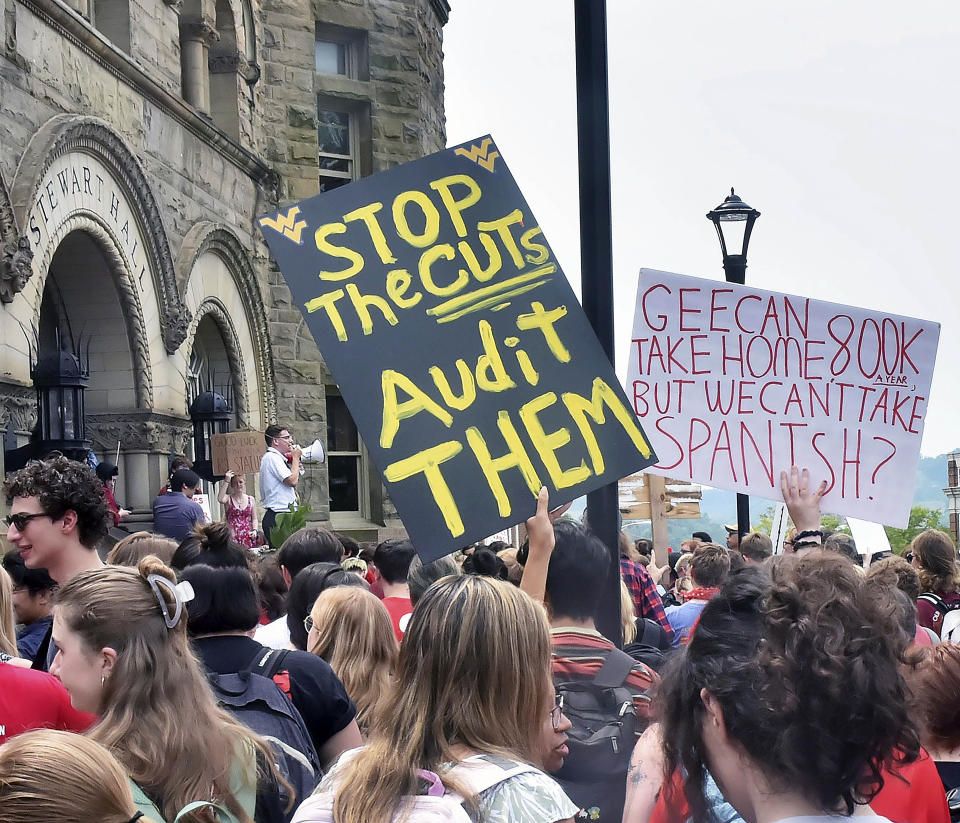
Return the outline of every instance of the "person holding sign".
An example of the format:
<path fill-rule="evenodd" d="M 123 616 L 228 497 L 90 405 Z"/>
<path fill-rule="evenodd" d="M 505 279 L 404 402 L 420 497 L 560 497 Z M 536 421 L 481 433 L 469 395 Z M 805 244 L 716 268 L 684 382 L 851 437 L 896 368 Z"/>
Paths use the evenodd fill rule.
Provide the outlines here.
<path fill-rule="evenodd" d="M 277 514 L 291 510 L 296 505 L 296 495 L 295 488 L 299 480 L 301 468 L 301 451 L 299 446 L 294 445 L 292 437 L 286 428 L 273 423 L 265 429 L 265 438 L 267 449 L 260 463 L 260 481 L 262 502 L 266 510 L 263 519 L 263 532 L 271 549 L 278 548 L 272 543 L 271 535 Z"/>
<path fill-rule="evenodd" d="M 217 500 L 225 507 L 225 518 L 230 530 L 232 539 L 240 545 L 250 548 L 254 548 L 262 544 L 258 528 L 257 517 L 253 497 L 246 493 L 245 476 L 235 474 L 232 470 L 228 470 L 220 487 Z"/>

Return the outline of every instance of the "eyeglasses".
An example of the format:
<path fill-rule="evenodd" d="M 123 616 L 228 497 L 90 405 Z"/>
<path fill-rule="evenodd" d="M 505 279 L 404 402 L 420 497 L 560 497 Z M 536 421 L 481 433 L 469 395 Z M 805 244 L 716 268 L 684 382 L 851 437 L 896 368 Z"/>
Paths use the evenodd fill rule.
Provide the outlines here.
<path fill-rule="evenodd" d="M 46 513 L 26 513 L 20 512 L 7 515 L 4 519 L 8 527 L 15 526 L 19 532 L 24 531 L 30 521 L 36 518 L 43 517 L 53 517 Z"/>
<path fill-rule="evenodd" d="M 563 715 L 564 699 L 562 694 L 555 694 L 555 705 L 550 711 L 550 718 L 554 732 L 559 732 Z"/>
<path fill-rule="evenodd" d="M 304 619 L 303 624 L 305 629 L 308 634 L 310 633 L 314 626 L 314 622 L 313 617 L 309 615 Z"/>

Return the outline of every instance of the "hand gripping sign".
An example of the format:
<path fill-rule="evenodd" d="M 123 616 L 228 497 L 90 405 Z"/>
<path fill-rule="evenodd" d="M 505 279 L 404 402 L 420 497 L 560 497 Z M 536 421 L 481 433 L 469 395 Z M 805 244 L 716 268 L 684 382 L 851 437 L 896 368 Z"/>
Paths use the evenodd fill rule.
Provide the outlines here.
<path fill-rule="evenodd" d="M 907 525 L 939 333 L 939 324 L 738 285 L 643 269 L 640 275 L 626 391 L 658 454 L 659 463 L 647 470 L 766 498 L 779 499 L 779 470 L 794 465 L 808 466 L 815 478 L 829 481 L 822 509 L 896 526 Z"/>
<path fill-rule="evenodd" d="M 653 463 L 657 459 L 543 234 L 490 136 L 352 183 L 260 218 L 260 227 L 420 555 L 426 562 L 533 515 L 540 486 L 549 487 L 551 503 L 565 502 Z"/>

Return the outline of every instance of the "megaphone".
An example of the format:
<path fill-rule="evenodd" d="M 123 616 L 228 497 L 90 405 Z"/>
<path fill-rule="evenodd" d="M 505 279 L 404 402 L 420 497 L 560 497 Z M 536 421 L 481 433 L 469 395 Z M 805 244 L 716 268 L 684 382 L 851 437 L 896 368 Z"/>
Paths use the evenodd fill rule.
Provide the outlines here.
<path fill-rule="evenodd" d="M 319 439 L 315 439 L 313 443 L 306 447 L 302 448 L 301 453 L 301 460 L 304 462 L 322 463 L 325 458 L 323 447 Z"/>

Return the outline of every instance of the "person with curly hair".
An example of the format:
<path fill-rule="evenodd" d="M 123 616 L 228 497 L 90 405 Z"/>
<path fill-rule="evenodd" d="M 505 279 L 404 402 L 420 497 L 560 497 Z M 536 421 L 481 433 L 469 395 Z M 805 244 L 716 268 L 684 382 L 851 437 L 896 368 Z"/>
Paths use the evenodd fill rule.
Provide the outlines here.
<path fill-rule="evenodd" d="M 79 572 L 103 566 L 95 549 L 106 533 L 108 510 L 104 500 L 102 484 L 89 466 L 59 456 L 45 460 L 33 462 L 8 477 L 3 484 L 3 494 L 12 500 L 10 513 L 7 517 L 7 539 L 17 550 L 28 568 L 46 568 L 52 579 L 62 586 Z"/>
<path fill-rule="evenodd" d="M 690 644 L 664 678 L 662 690 L 663 737 L 667 771 L 685 774 L 683 792 L 697 821 L 708 819 L 710 779 L 743 819 L 765 823 L 802 816 L 809 823 L 850 816 L 877 796 L 892 771 L 919 758 L 919 740 L 908 715 L 906 686 L 899 674 L 896 617 L 889 598 L 878 598 L 843 558 L 817 551 L 801 558 L 784 558 L 772 569 L 772 584 L 759 569 L 738 573 L 704 609 Z M 856 812 L 862 823 L 887 819 Z"/>
<path fill-rule="evenodd" d="M 908 551 L 912 556 L 912 563 L 919 573 L 922 592 L 917 602 L 919 625 L 932 629 L 940 637 L 943 618 L 948 612 L 960 606 L 960 565 L 957 558 L 957 549 L 951 537 L 943 532 L 931 529 L 923 532 L 912 540 Z"/>
<path fill-rule="evenodd" d="M 712 820 L 729 803 L 723 818 L 768 823 L 802 817 L 805 823 L 827 823 L 855 815 L 860 822 L 895 820 L 899 823 L 944 821 L 937 808 L 923 808 L 924 766 L 929 774 L 930 760 L 922 757 L 919 739 L 908 710 L 908 691 L 899 668 L 905 646 L 899 626 L 901 611 L 890 589 L 876 591 L 843 557 L 816 549 L 779 559 L 767 573 L 761 568 L 741 570 L 705 607 L 690 643 L 664 676 L 660 694 L 664 764 L 653 771 L 671 776 L 649 820 L 686 820 L 661 810 L 688 802 L 694 821 Z M 798 542 L 819 543 L 819 503 L 827 484 L 811 487 L 807 471 L 781 475 L 784 498 L 799 529 Z M 645 784 L 646 766 L 635 759 L 630 779 Z M 897 783 L 907 787 L 906 803 L 892 791 Z"/>
<path fill-rule="evenodd" d="M 103 564 L 95 548 L 107 533 L 109 512 L 104 497 L 102 484 L 89 466 L 59 456 L 32 462 L 22 469 L 9 475 L 3 485 L 3 493 L 11 502 L 10 513 L 6 516 L 7 538 L 28 568 L 45 568 L 52 579 L 61 587 L 82 571 L 100 568 Z M 46 670 L 56 653 L 49 628 L 38 646 L 34 666 Z"/>

